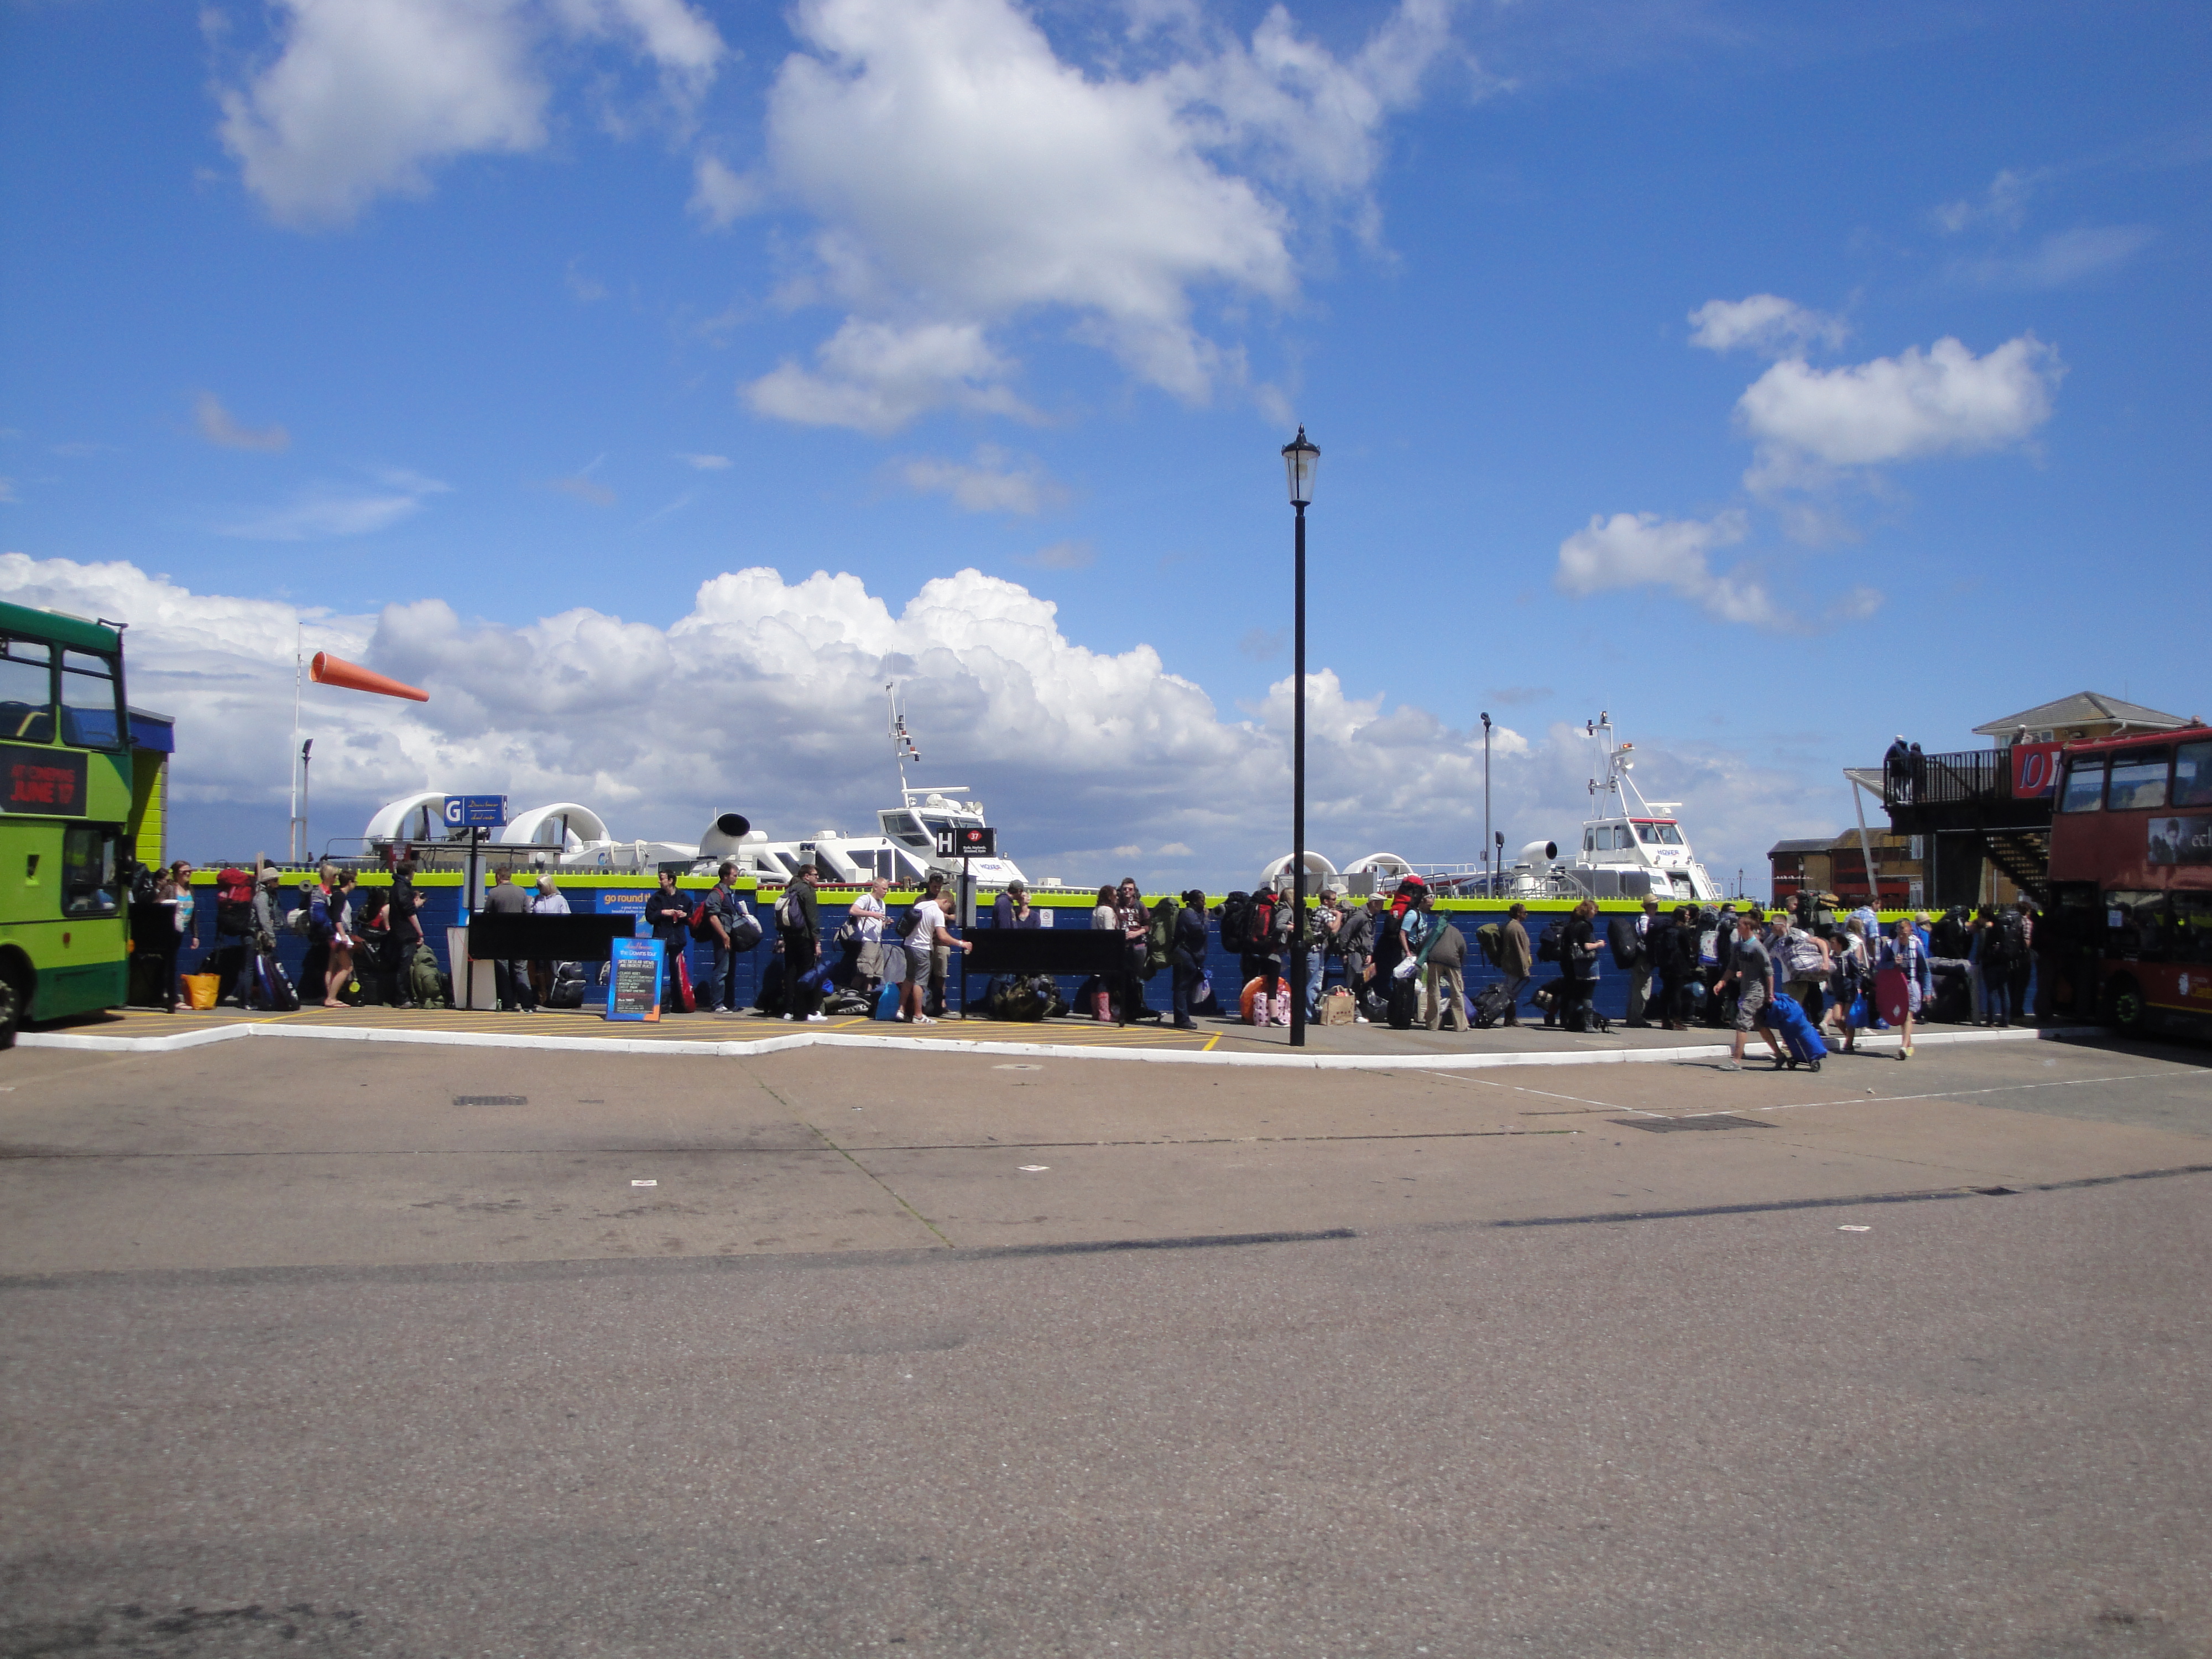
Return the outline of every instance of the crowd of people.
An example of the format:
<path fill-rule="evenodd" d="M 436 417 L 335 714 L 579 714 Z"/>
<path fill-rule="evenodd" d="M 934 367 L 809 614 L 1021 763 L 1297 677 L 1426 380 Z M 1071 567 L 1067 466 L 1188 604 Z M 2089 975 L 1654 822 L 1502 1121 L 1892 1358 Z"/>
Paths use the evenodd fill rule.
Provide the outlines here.
<path fill-rule="evenodd" d="M 1475 932 L 1473 944 L 1416 878 L 1390 894 L 1351 898 L 1326 885 L 1299 916 L 1288 892 L 1274 886 L 1211 907 L 1202 890 L 1147 905 L 1134 878 L 1098 889 L 1088 926 L 1119 936 L 1121 967 L 1084 981 L 1071 1006 L 1049 979 L 990 981 L 985 1006 L 1023 1018 L 1073 1011 L 1097 1021 L 1165 1018 L 1183 1030 L 1207 1013 L 1287 1025 L 1295 996 L 1309 1024 L 1380 1023 L 1436 1030 L 1522 1024 L 1525 1009 L 1550 1027 L 1603 1029 L 1595 1005 L 1605 963 L 1626 976 L 1629 1028 L 1729 1030 L 1735 1067 L 1754 1035 L 1786 1064 L 1769 1014 L 1785 996 L 1828 1041 L 1850 1054 L 1863 1030 L 1879 1022 L 1899 1029 L 1901 1058 L 1912 1055 L 1915 1027 L 1929 1019 L 1998 1026 L 2050 1017 L 2051 973 L 2037 975 L 2038 917 L 2030 900 L 1881 923 L 1869 907 L 1836 919 L 1730 902 L 1668 906 L 1649 896 L 1638 914 L 1602 917 L 1594 899 L 1536 925 L 1522 903 Z M 642 907 L 646 926 L 665 952 L 662 1012 L 740 1011 L 739 964 L 771 940 L 751 1000 L 756 1011 L 803 1023 L 862 1013 L 926 1025 L 944 1016 L 952 958 L 967 950 L 943 874 L 933 873 L 916 901 L 894 916 L 884 879 L 859 892 L 826 938 L 816 868 L 801 867 L 764 915 L 756 916 L 731 862 L 702 895 L 665 870 Z M 221 975 L 221 1002 L 267 1006 L 279 931 L 306 935 L 297 998 L 331 1008 L 362 1000 L 410 1006 L 435 995 L 409 966 L 427 953 L 413 858 L 400 858 L 387 884 L 362 886 L 351 871 L 325 864 L 287 909 L 274 866 L 254 872 L 251 898 L 222 888 L 216 948 L 205 967 Z M 580 969 L 544 960 L 494 963 L 498 1006 L 524 1012 L 560 1000 L 555 984 L 574 973 L 566 1006 L 583 1002 Z M 481 907 L 491 915 L 569 913 L 554 873 L 526 871 L 527 887 L 500 866 Z M 1019 880 L 995 896 L 990 922 L 999 929 L 1037 928 L 1048 921 Z M 179 863 L 160 878 L 160 902 L 176 904 L 179 933 L 192 931 L 191 868 Z M 1208 970 L 1215 933 L 1239 967 L 1237 986 L 1215 985 Z M 1146 987 L 1167 972 L 1168 1010 L 1150 1008 Z M 1469 996 L 1471 949 L 1493 970 Z M 1877 982 L 1901 991 L 1884 1019 Z"/>

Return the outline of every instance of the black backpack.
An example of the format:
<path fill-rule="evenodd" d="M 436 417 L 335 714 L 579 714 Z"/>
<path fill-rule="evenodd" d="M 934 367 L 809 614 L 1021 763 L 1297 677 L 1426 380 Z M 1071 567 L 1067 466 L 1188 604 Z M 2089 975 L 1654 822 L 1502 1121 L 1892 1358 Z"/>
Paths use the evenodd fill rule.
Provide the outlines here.
<path fill-rule="evenodd" d="M 2008 963 L 2017 963 L 2025 959 L 2027 954 L 2027 937 L 2024 917 L 2017 910 L 2007 909 L 1998 915 L 1993 938 L 2000 958 Z"/>
<path fill-rule="evenodd" d="M 1226 951 L 1241 954 L 1253 949 L 1250 935 L 1252 921 L 1250 896 L 1243 891 L 1232 891 L 1226 895 L 1218 912 L 1221 946 Z"/>
<path fill-rule="evenodd" d="M 1540 935 L 1536 955 L 1539 961 L 1552 963 L 1561 963 L 1565 922 L 1558 918 L 1547 924 Z"/>

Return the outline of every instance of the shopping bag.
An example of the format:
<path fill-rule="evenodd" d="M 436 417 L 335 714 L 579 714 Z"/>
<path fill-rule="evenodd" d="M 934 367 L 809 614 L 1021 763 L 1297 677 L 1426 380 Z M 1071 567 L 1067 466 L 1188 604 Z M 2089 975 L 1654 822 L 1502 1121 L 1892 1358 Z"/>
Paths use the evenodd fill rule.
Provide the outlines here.
<path fill-rule="evenodd" d="M 216 1006 L 221 984 L 221 975 L 215 974 L 193 974 L 181 975 L 181 981 L 185 990 L 189 1007 L 195 1011 L 212 1010 Z"/>

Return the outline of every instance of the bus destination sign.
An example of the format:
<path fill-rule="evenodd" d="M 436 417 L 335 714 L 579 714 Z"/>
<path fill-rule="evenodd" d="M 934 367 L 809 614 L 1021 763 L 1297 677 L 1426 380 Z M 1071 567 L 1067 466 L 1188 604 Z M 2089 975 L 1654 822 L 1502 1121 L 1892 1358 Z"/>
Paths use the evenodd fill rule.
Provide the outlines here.
<path fill-rule="evenodd" d="M 64 749 L 0 744 L 0 811 L 21 814 L 59 817 L 84 817 L 87 811 L 88 765 L 86 755 Z"/>

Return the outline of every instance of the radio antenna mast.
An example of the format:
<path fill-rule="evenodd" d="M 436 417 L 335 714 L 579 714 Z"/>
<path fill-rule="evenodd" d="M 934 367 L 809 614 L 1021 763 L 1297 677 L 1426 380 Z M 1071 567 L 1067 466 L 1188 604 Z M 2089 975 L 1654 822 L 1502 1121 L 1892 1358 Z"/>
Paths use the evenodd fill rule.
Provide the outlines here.
<path fill-rule="evenodd" d="M 911 757 L 918 765 L 921 757 L 908 731 L 897 696 L 897 684 L 896 681 L 886 684 L 886 690 L 890 706 L 890 729 L 900 778 L 902 801 L 907 800 L 911 793 L 907 787 L 904 769 L 904 762 Z"/>

